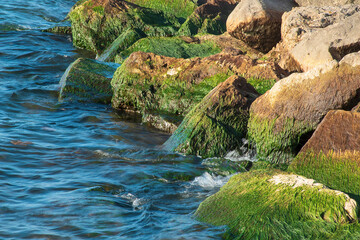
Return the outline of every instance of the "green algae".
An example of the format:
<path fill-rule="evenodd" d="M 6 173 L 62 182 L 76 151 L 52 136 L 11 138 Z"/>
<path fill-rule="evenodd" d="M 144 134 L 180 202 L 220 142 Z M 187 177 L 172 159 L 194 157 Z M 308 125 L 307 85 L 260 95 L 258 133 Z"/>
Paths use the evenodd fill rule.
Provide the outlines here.
<path fill-rule="evenodd" d="M 360 198 L 360 155 L 351 154 L 344 154 L 340 155 L 336 154 L 332 151 L 326 154 L 322 152 L 316 153 L 310 150 L 304 153 L 300 153 L 293 161 L 289 167 L 289 170 L 294 172 L 316 180 L 323 183 L 332 188 L 351 194 L 356 195 L 359 202 Z"/>
<path fill-rule="evenodd" d="M 111 80 L 114 73 L 119 65 L 112 63 L 104 63 L 96 61 L 97 60 L 79 58 L 69 66 L 62 78 L 60 82 L 61 87 L 59 99 L 62 100 L 75 100 L 85 102 L 110 103 L 112 97 Z"/>
<path fill-rule="evenodd" d="M 115 62 L 122 63 L 126 57 L 127 57 L 132 53 L 138 51 L 155 53 L 155 54 L 169 57 L 182 58 L 205 57 L 219 53 L 221 50 L 213 41 L 195 42 L 189 42 L 179 37 L 150 37 L 141 39 L 127 49 L 123 51 L 115 57 Z"/>
<path fill-rule="evenodd" d="M 282 125 L 281 130 L 277 130 L 276 124 L 279 124 L 277 118 L 272 119 L 262 118 L 257 116 L 253 113 L 250 113 L 250 118 L 248 124 L 248 137 L 251 143 L 255 145 L 258 159 L 268 161 L 275 164 L 288 163 L 294 158 L 298 150 L 298 146 L 301 141 L 301 137 L 309 132 L 313 131 L 314 127 L 307 123 L 290 119 L 282 120 Z"/>
<path fill-rule="evenodd" d="M 159 10 L 138 7 L 122 1 L 123 7 L 113 7 L 108 10 L 101 5 L 94 6 L 93 0 L 88 0 L 77 6 L 69 13 L 69 18 L 71 22 L 72 30 L 73 42 L 76 47 L 83 48 L 93 51 L 99 54 L 109 46 L 121 34 L 129 29 L 137 29 L 141 31 L 147 36 L 174 36 L 181 25 L 178 18 L 171 14 L 167 14 Z"/>
<path fill-rule="evenodd" d="M 131 0 L 129 1 L 143 7 L 155 9 L 163 11 L 165 13 L 169 14 L 173 14 L 178 17 L 186 19 L 195 9 L 197 6 L 193 1 L 189 0 Z"/>
<path fill-rule="evenodd" d="M 227 233 L 223 236 L 226 239 L 356 239 L 360 237 L 360 228 L 359 223 L 347 224 L 347 214 L 344 208 L 346 200 L 345 196 L 332 192 L 321 190 L 317 187 L 312 187 L 304 185 L 294 188 L 282 184 L 276 185 L 267 181 L 273 176 L 277 174 L 287 174 L 278 170 L 257 170 L 233 176 L 225 186 L 221 188 L 219 192 L 211 196 L 201 203 L 195 214 L 196 218 L 207 223 L 220 226 L 225 224 L 228 229 Z"/>
<path fill-rule="evenodd" d="M 143 113 L 148 112 L 159 112 L 171 115 L 181 115 L 183 116 L 189 112 L 191 108 L 201 101 L 209 92 L 221 82 L 225 81 L 233 72 L 220 73 L 204 79 L 198 84 L 192 84 L 181 78 L 176 75 L 168 75 L 165 77 L 162 75 L 156 75 L 140 77 L 138 74 L 130 73 L 127 70 L 128 66 L 124 63 L 115 73 L 111 83 L 114 91 L 114 96 L 112 100 L 112 104 L 114 108 L 119 108 L 132 109 Z M 151 67 L 151 62 L 144 62 Z"/>
<path fill-rule="evenodd" d="M 226 32 L 226 25 L 224 21 L 222 20 L 220 16 L 218 16 L 214 18 L 204 18 L 200 16 L 196 13 L 194 12 L 193 14 L 189 16 L 186 20 L 181 26 L 177 34 L 177 35 L 182 36 L 193 36 L 199 34 L 210 34 L 219 35 L 225 32 Z"/>
<path fill-rule="evenodd" d="M 276 80 L 274 79 L 268 79 L 256 78 L 252 77 L 247 79 L 248 83 L 249 83 L 256 89 L 259 94 L 263 94 L 272 88 L 276 82 Z"/>

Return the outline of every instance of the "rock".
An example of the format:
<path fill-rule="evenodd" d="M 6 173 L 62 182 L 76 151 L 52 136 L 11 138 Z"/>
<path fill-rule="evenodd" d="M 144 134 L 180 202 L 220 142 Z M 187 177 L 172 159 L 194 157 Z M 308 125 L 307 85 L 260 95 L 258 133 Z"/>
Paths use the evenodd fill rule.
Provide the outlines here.
<path fill-rule="evenodd" d="M 203 41 L 201 38 L 191 37 L 150 37 L 141 39 L 127 49 L 121 52 L 115 56 L 115 62 L 122 63 L 131 53 L 139 51 L 155 53 L 155 54 L 169 57 L 184 58 L 202 57 L 206 57 L 221 52 L 221 50 L 218 46 L 214 41 L 208 40 Z"/>
<path fill-rule="evenodd" d="M 146 37 L 144 33 L 136 29 L 129 29 L 125 31 L 117 38 L 115 40 L 107 49 L 105 49 L 103 53 L 97 58 L 99 61 L 114 62 L 115 57 L 123 51 L 132 46 L 135 42 L 144 37 Z"/>
<path fill-rule="evenodd" d="M 72 33 L 74 46 L 91 50 L 99 54 L 109 46 L 120 35 L 129 29 L 141 31 L 147 36 L 170 36 L 175 34 L 181 25 L 178 18 L 173 15 L 164 13 L 160 10 L 144 8 L 129 2 L 121 0 L 87 0 L 77 6 L 68 14 L 72 25 Z"/>
<path fill-rule="evenodd" d="M 351 110 L 360 100 L 360 80 L 359 82 L 360 70 L 359 65 L 355 67 L 351 65 L 345 59 L 339 64 L 335 61 L 304 73 L 296 73 L 277 82 L 273 88 L 257 99 L 251 106 L 248 134 L 251 141 L 255 143 L 257 149 L 258 157 L 274 163 L 281 163 L 290 161 L 300 149 L 316 128 L 328 111 L 335 109 L 340 109 Z"/>
<path fill-rule="evenodd" d="M 349 193 L 360 196 L 360 136 L 360 113 L 340 110 L 329 111 L 310 139 L 301 150 L 298 155 L 294 160 L 290 167 L 295 172 L 313 178 L 324 183 L 328 186 Z"/>
<path fill-rule="evenodd" d="M 200 6 L 189 16 L 185 22 L 181 27 L 178 33 L 180 35 L 190 36 L 202 33 L 219 34 L 223 34 L 226 30 L 226 20 L 229 15 L 237 5 L 237 1 L 233 0 L 212 0 Z"/>
<path fill-rule="evenodd" d="M 161 114 L 145 113 L 144 113 L 142 118 L 142 122 L 150 126 L 162 131 L 170 133 L 174 133 L 180 124 L 183 119 L 183 117 L 179 116 L 173 116 Z"/>
<path fill-rule="evenodd" d="M 226 225 L 228 230 L 224 237 L 231 239 L 327 239 L 355 239 L 360 236 L 359 227 L 354 229 L 352 222 L 357 222 L 357 203 L 344 193 L 326 188 L 323 184 L 317 183 L 310 179 L 276 170 L 261 170 L 238 174 L 232 177 L 226 185 L 221 188 L 219 192 L 209 197 L 201 203 L 195 214 L 196 219 L 218 226 Z"/>
<path fill-rule="evenodd" d="M 267 52 L 273 48 L 281 39 L 281 18 L 284 12 L 290 11 L 292 8 L 297 6 L 293 0 L 244 0 L 240 2 L 229 16 L 226 23 L 227 31 L 234 37 L 242 40 L 254 48 L 263 52 Z"/>
<path fill-rule="evenodd" d="M 72 34 L 71 27 L 67 26 L 56 26 L 48 29 L 42 30 L 44 32 L 48 32 L 57 34 L 61 34 L 70 35 Z"/>
<path fill-rule="evenodd" d="M 174 133 L 164 144 L 164 149 L 171 151 L 178 151 L 186 154 L 199 155 L 204 158 L 213 157 L 223 157 L 227 153 L 234 150 L 242 145 L 242 140 L 246 135 L 248 115 L 248 110 L 251 104 L 259 95 L 254 88 L 244 78 L 236 76 L 232 76 L 224 82 L 220 84 L 215 88 L 197 105 L 187 114 L 181 124 Z"/>
<path fill-rule="evenodd" d="M 112 96 L 111 81 L 114 73 L 119 65 L 114 63 L 105 63 L 90 59 L 79 58 L 74 62 L 70 65 L 62 77 L 60 83 L 61 90 L 60 91 L 60 100 L 74 100 L 86 102 L 93 102 L 109 104 L 111 101 Z"/>
<path fill-rule="evenodd" d="M 298 65 L 302 71 L 306 71 L 314 67 L 330 62 L 335 59 L 339 61 L 346 55 L 360 50 L 360 32 L 357 28 L 357 24 L 360 20 L 360 6 L 356 5 L 347 5 L 340 7 L 325 7 L 321 8 L 313 7 L 308 7 L 296 8 L 290 12 L 283 15 L 282 34 L 284 48 L 288 51 L 291 57 Z"/>
<path fill-rule="evenodd" d="M 359 112 L 360 114 L 360 101 L 359 104 L 352 109 L 352 112 Z"/>
<path fill-rule="evenodd" d="M 142 112 L 152 112 L 154 111 L 171 115 L 179 115 L 184 116 L 189 112 L 191 108 L 201 101 L 209 92 L 221 82 L 225 81 L 228 77 L 234 74 L 242 75 L 249 77 L 268 79 L 278 79 L 282 72 L 275 64 L 262 61 L 257 61 L 230 49 L 222 52 L 218 54 L 203 58 L 181 59 L 156 55 L 152 53 L 134 52 L 128 58 L 116 72 L 112 81 L 112 85 L 114 92 L 114 96 L 112 100 L 112 104 L 114 108 L 123 109 L 130 109 Z"/>
<path fill-rule="evenodd" d="M 314 6 L 318 7 L 331 6 L 342 6 L 348 4 L 355 4 L 359 5 L 360 3 L 360 1 L 358 0 L 331 0 L 333 1 L 325 0 L 295 0 L 296 3 L 301 7 Z"/>

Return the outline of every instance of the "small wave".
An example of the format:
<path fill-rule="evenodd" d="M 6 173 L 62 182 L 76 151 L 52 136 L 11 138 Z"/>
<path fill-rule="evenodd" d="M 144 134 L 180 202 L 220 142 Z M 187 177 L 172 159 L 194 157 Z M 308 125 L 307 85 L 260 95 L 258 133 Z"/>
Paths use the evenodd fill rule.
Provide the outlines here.
<path fill-rule="evenodd" d="M 228 160 L 235 161 L 249 161 L 253 162 L 257 161 L 256 156 L 256 150 L 249 147 L 249 142 L 248 140 L 243 138 L 242 141 L 243 143 L 241 147 L 239 147 L 239 149 L 231 151 L 226 154 L 224 158 Z"/>
<path fill-rule="evenodd" d="M 208 174 L 210 173 L 206 172 L 200 176 L 195 178 L 191 183 L 192 186 L 199 186 L 205 189 L 206 190 L 210 190 L 214 188 L 219 188 L 226 184 L 231 177 L 233 175 L 223 176 L 217 176 L 213 174 Z"/>
<path fill-rule="evenodd" d="M 18 31 L 31 30 L 31 27 L 29 26 L 22 25 L 10 23 L 1 23 L 0 26 L 0 31 Z"/>
<path fill-rule="evenodd" d="M 128 194 L 123 194 L 118 197 L 122 197 L 120 198 L 127 200 L 131 203 L 134 210 L 140 210 L 144 207 L 142 207 L 146 202 L 146 200 L 144 199 L 138 198 L 134 195 L 130 193 L 126 193 Z"/>

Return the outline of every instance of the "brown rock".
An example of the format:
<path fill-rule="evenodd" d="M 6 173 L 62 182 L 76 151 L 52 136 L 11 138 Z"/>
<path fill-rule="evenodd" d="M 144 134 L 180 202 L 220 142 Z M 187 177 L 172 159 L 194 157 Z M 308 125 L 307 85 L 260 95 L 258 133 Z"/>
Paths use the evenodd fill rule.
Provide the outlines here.
<path fill-rule="evenodd" d="M 281 18 L 284 12 L 289 11 L 294 7 L 297 6 L 292 0 L 262 0 L 264 1 L 256 0 L 243 0 L 238 4 L 234 10 L 229 16 L 226 23 L 228 32 L 234 37 L 242 40 L 254 48 L 266 53 L 279 42 L 281 38 L 280 30 L 281 26 Z"/>
<path fill-rule="evenodd" d="M 297 73 L 281 80 L 276 83 L 273 88 L 260 97 L 252 104 L 250 112 L 251 116 L 249 122 L 249 136 L 256 144 L 259 157 L 270 157 L 269 161 L 280 162 L 285 162 L 292 159 L 307 136 L 310 133 L 315 129 L 327 112 L 333 109 L 340 109 L 351 110 L 360 100 L 360 65 L 352 65 L 344 59 L 339 64 L 335 61 L 323 66 L 301 74 Z"/>
<path fill-rule="evenodd" d="M 342 6 L 348 4 L 360 4 L 360 1 L 358 0 L 330 0 L 332 1 L 326 0 L 295 0 L 295 1 L 300 7 L 313 6 L 321 7 L 328 6 Z"/>

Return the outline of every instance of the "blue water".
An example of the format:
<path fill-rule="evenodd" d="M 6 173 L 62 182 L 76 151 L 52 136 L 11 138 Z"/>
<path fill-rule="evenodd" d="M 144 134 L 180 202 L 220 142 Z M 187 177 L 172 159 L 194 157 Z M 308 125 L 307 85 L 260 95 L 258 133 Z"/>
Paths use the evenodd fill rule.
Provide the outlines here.
<path fill-rule="evenodd" d="M 219 239 L 224 229 L 220 227 L 212 227 L 196 221 L 192 216 L 201 201 L 211 194 L 217 191 L 227 178 L 218 177 L 209 175 L 200 158 L 161 151 L 158 147 L 170 136 L 142 125 L 138 120 L 112 110 L 108 105 L 85 104 L 73 102 L 58 102 L 59 81 L 67 66 L 78 57 L 93 57 L 90 53 L 75 49 L 69 36 L 40 32 L 42 30 L 60 23 L 76 0 L 0 0 L 0 94 L 1 98 L 0 117 L 0 239 Z M 180 180 L 173 176 L 186 176 Z"/>

